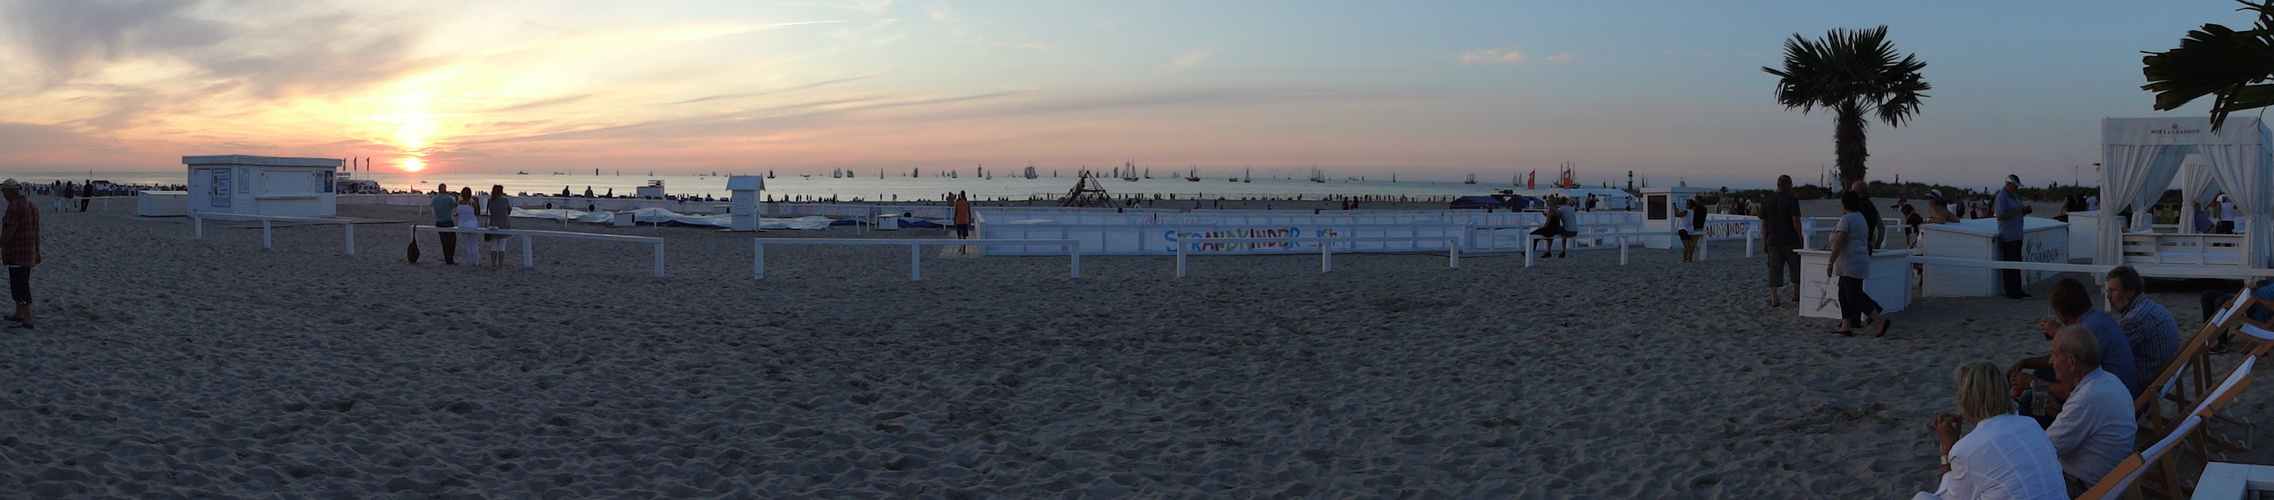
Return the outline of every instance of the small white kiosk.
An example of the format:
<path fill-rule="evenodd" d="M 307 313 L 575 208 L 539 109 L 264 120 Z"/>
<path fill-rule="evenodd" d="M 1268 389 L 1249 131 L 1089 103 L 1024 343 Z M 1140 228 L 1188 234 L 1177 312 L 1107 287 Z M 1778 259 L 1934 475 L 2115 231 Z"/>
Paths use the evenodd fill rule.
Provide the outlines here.
<path fill-rule="evenodd" d="M 336 215 L 336 199 L 333 187 L 335 173 L 343 164 L 341 159 L 271 157 L 238 155 L 186 156 L 182 159 L 188 170 L 188 195 L 187 210 L 199 212 L 308 217 L 331 217 Z"/>
<path fill-rule="evenodd" d="M 1870 277 L 1864 280 L 1865 293 L 1881 306 L 1883 314 L 1898 312 L 1906 308 L 1911 299 L 1912 277 L 1907 250 L 1880 250 L 1872 254 Z M 1803 317 L 1822 318 L 1840 318 L 1840 307 L 1836 276 L 1827 276 L 1825 270 L 1830 264 L 1830 251 L 1823 249 L 1797 249 L 1801 262 L 1801 273 L 1799 314 Z"/>
<path fill-rule="evenodd" d="M 1716 190 L 1701 187 L 1671 186 L 1641 187 L 1645 212 L 1644 231 L 1660 231 L 1671 232 L 1677 229 L 1674 215 L 1682 205 L 1691 199 Z M 1658 249 L 1675 248 L 1680 244 L 1671 236 L 1651 236 L 1642 238 L 1644 247 Z"/>
<path fill-rule="evenodd" d="M 1997 261 L 1998 257 L 1998 230 L 1996 219 L 1972 219 L 1954 223 L 1921 225 L 1920 251 L 1922 256 Z M 1984 297 L 2003 294 L 2000 271 L 1992 269 L 1935 265 L 1921 265 L 1921 295 L 1933 296 Z M 2069 235 L 2069 224 L 2046 218 L 2024 217 L 2022 261 L 2069 264 L 2071 243 Z M 2053 277 L 2058 273 L 2043 271 L 2021 271 L 2024 286 Z"/>
<path fill-rule="evenodd" d="M 727 188 L 730 192 L 731 200 L 729 211 L 731 215 L 730 229 L 734 231 L 754 231 L 758 229 L 758 219 L 757 206 L 760 202 L 759 197 L 764 188 L 764 178 L 760 176 L 730 176 L 727 183 Z"/>

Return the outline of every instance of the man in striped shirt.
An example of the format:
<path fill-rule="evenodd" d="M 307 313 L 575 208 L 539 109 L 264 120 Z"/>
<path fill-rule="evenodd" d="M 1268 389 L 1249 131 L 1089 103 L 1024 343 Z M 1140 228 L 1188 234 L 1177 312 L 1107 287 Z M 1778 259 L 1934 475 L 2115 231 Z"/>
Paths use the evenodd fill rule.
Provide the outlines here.
<path fill-rule="evenodd" d="M 2118 316 L 2118 323 L 2129 341 L 2141 383 L 2148 383 L 2160 376 L 2181 345 L 2179 329 L 2173 316 L 2166 308 L 2144 295 L 2144 279 L 2132 266 L 2120 266 L 2111 270 L 2107 277 L 2104 289 L 2112 315 Z"/>

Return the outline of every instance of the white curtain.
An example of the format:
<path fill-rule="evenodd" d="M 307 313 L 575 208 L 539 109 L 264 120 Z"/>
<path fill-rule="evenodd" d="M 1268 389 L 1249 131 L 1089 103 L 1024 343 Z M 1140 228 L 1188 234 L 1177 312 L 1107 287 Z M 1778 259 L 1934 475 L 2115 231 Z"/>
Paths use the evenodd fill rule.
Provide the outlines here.
<path fill-rule="evenodd" d="M 2227 192 L 2236 206 L 2238 213 L 2248 215 L 2240 217 L 2250 234 L 2249 255 L 2263 255 L 2267 240 L 2263 234 L 2266 220 L 2264 213 L 2272 200 L 2267 199 L 2271 193 L 2266 184 L 2269 180 L 2267 154 L 2260 145 L 2221 145 L 2201 146 L 2201 153 L 2209 170 L 2217 176 L 2221 184 L 2230 188 Z"/>
<path fill-rule="evenodd" d="M 2194 203 L 2207 201 L 2223 190 L 2223 185 L 2219 182 L 2215 171 L 2207 166 L 2199 155 L 2189 155 L 2183 163 L 2180 176 L 2182 184 L 2183 201 L 2180 206 L 2181 216 L 2179 223 L 2182 233 L 2196 233 L 2193 222 L 2196 210 Z"/>
<path fill-rule="evenodd" d="M 2182 160 L 2189 153 L 2194 152 L 2195 146 L 2143 145 L 2104 145 L 2102 228 L 2097 262 L 2104 264 L 2120 262 L 2122 233 L 2129 231 L 2115 227 L 2119 220 L 2114 215 L 2129 207 L 2133 208 L 2132 229 L 2145 229 L 2153 221 L 2148 209 L 2177 174 Z"/>

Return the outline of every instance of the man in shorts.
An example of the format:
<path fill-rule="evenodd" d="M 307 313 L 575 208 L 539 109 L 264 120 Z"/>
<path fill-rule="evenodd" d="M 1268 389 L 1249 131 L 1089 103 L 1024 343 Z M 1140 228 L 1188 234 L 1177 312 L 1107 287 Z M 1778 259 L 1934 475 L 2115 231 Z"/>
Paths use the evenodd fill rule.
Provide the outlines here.
<path fill-rule="evenodd" d="M 22 186 L 12 178 L 0 182 L 0 197 L 4 197 L 7 204 L 5 215 L 0 215 L 0 264 L 4 264 L 8 271 L 11 294 L 15 304 L 14 314 L 6 317 L 9 322 L 8 328 L 30 329 L 34 326 L 30 307 L 32 298 L 29 283 L 30 269 L 40 261 L 39 213 L 36 207 L 22 191 Z"/>

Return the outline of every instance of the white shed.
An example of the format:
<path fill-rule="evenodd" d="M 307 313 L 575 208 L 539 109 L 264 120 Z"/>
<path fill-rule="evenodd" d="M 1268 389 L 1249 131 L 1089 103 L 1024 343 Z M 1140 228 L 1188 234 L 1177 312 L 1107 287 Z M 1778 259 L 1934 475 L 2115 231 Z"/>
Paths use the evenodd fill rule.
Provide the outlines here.
<path fill-rule="evenodd" d="M 333 187 L 335 173 L 343 164 L 342 160 L 330 158 L 299 158 L 238 155 L 186 156 L 181 159 L 188 169 L 188 209 L 196 212 L 312 217 L 330 217 L 336 214 L 336 199 Z"/>
<path fill-rule="evenodd" d="M 1923 256 L 1993 261 L 1997 260 L 1998 225 L 1995 219 L 1970 219 L 1954 223 L 1921 225 L 1922 234 L 1919 249 Z M 1920 294 L 1929 296 L 1986 297 L 2005 293 L 1999 271 L 1990 269 L 1937 265 L 1922 265 Z M 2023 217 L 2023 261 L 2069 264 L 2071 244 L 2068 232 L 2072 225 L 2051 219 L 2034 217 Z M 2059 273 L 2041 271 L 2021 271 L 2024 286 L 2054 277 Z"/>
<path fill-rule="evenodd" d="M 730 228 L 735 231 L 753 231 L 758 229 L 758 215 L 756 207 L 759 202 L 759 197 L 764 188 L 764 178 L 760 176 L 729 176 L 727 186 L 732 197 L 729 212 L 731 216 Z"/>
<path fill-rule="evenodd" d="M 1676 230 L 1675 214 L 1680 205 L 1691 199 L 1718 190 L 1701 187 L 1667 186 L 1641 187 L 1645 212 L 1644 231 L 1659 232 L 1672 232 Z M 1658 249 L 1673 248 L 1678 244 L 1672 236 L 1651 236 L 1642 238 L 1645 247 Z"/>

